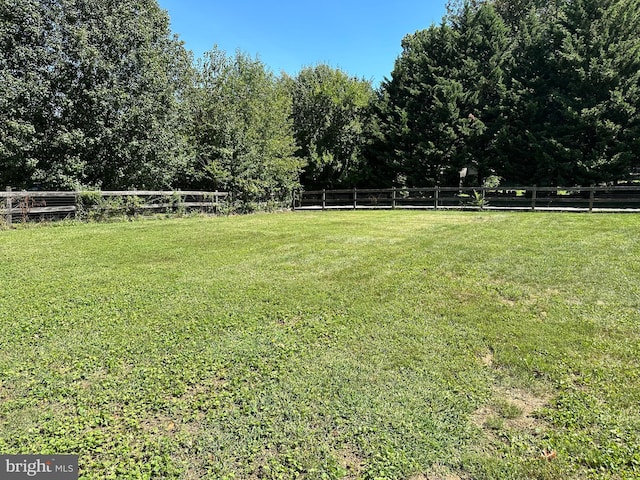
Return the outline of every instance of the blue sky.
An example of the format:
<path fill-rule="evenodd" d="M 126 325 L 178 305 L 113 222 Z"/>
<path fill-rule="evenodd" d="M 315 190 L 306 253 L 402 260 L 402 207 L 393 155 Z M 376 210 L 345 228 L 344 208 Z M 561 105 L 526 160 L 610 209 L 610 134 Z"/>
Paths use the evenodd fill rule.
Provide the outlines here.
<path fill-rule="evenodd" d="M 383 2 L 356 0 L 291 1 L 251 0 L 159 0 L 159 5 L 170 13 L 172 28 L 197 58 L 216 44 L 230 54 L 239 49 L 253 56 L 257 56 L 276 73 L 284 71 L 294 76 L 303 67 L 324 63 L 340 68 L 351 75 L 370 80 L 376 85 L 391 73 L 395 60 L 401 51 L 401 41 L 404 35 L 440 22 L 445 11 L 446 0 L 398 0 Z"/>

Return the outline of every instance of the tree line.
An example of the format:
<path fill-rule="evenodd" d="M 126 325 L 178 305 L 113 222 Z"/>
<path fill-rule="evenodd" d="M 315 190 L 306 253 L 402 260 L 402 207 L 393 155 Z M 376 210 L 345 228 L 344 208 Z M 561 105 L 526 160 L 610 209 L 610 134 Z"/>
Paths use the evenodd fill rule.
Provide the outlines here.
<path fill-rule="evenodd" d="M 393 70 L 379 87 L 327 65 L 304 67 L 297 75 L 275 74 L 258 59 L 239 52 L 230 55 L 215 47 L 196 63 L 181 41 L 171 33 L 168 14 L 153 0 L 5 0 L 0 6 L 0 184 L 23 188 L 72 189 L 197 188 L 229 191 L 246 204 L 287 199 L 295 188 L 315 188 L 457 185 L 463 168 L 470 174 L 465 181 L 476 185 L 495 178 L 509 184 L 580 185 L 623 180 L 638 170 L 640 146 L 640 0 L 452 0 L 441 23 L 406 36 Z"/>

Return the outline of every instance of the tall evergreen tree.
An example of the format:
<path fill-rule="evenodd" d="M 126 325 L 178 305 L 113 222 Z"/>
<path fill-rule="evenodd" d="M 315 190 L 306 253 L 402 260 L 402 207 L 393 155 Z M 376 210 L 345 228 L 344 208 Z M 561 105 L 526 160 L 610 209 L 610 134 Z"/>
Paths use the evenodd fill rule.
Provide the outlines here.
<path fill-rule="evenodd" d="M 637 155 L 630 130 L 637 132 L 637 113 L 631 112 L 639 106 L 637 93 L 640 65 L 640 28 L 638 2 L 625 0 L 575 0 L 566 4 L 563 17 L 559 23 L 557 34 L 561 47 L 556 55 L 552 55 L 552 64 L 565 74 L 566 81 L 559 85 L 558 93 L 564 104 L 564 127 L 558 131 L 558 138 L 574 163 L 573 182 L 581 183 L 616 180 L 628 172 L 632 158 Z"/>
<path fill-rule="evenodd" d="M 456 169 L 466 166 L 476 166 L 480 180 L 492 173 L 505 177 L 509 183 L 584 184 L 622 179 L 638 164 L 638 96 L 640 68 L 638 57 L 640 37 L 638 27 L 640 15 L 638 0 L 556 0 L 549 2 L 522 0 L 516 3 L 498 0 L 450 2 L 450 12 L 445 23 L 407 37 L 391 78 L 383 84 L 375 110 L 369 161 L 393 170 L 396 181 L 409 184 L 427 184 L 439 181 L 454 182 Z"/>
<path fill-rule="evenodd" d="M 510 90 L 509 122 L 502 131 L 499 140 L 504 176 L 516 184 L 525 181 L 541 184 L 587 184 L 621 179 L 628 174 L 637 156 L 637 136 L 638 74 L 640 70 L 638 60 L 638 2 L 626 0 L 597 1 L 593 0 L 578 0 L 563 4 L 557 12 L 546 11 L 530 12 L 517 36 L 516 63 L 511 73 L 513 80 Z"/>
<path fill-rule="evenodd" d="M 453 21 L 454 29 L 459 33 L 457 51 L 462 63 L 458 75 L 464 91 L 461 106 L 462 113 L 466 115 L 471 127 L 471 131 L 461 151 L 461 158 L 458 166 L 474 166 L 478 173 L 476 178 L 481 181 L 496 172 L 498 166 L 496 162 L 497 152 L 495 140 L 504 123 L 504 103 L 507 92 L 505 72 L 512 62 L 511 42 L 509 36 L 509 32 L 502 19 L 489 2 L 476 8 L 466 5 Z"/>
<path fill-rule="evenodd" d="M 468 122 L 461 120 L 460 104 L 464 88 L 455 77 L 457 60 L 456 43 L 457 34 L 449 25 L 441 24 L 405 37 L 403 41 L 403 52 L 396 62 L 391 79 L 383 83 L 380 101 L 377 108 L 378 140 L 379 146 L 374 143 L 373 150 L 384 156 L 381 161 L 395 170 L 396 184 L 417 185 L 434 184 L 442 180 L 446 170 L 456 163 L 459 148 L 462 144 L 464 136 L 469 134 Z"/>
<path fill-rule="evenodd" d="M 554 172 L 560 157 L 557 153 L 557 144 L 551 135 L 562 116 L 562 107 L 552 93 L 553 86 L 561 83 L 561 72 L 551 69 L 548 61 L 549 47 L 552 42 L 551 24 L 536 11 L 530 10 L 520 25 L 513 50 L 513 62 L 509 71 L 509 86 L 507 90 L 505 114 L 506 119 L 497 137 L 497 170 L 510 184 L 525 184 L 534 183 L 545 185 L 553 183 Z"/>
<path fill-rule="evenodd" d="M 390 81 L 384 82 L 376 116 L 377 136 L 373 150 L 386 157 L 385 163 L 396 167 L 399 184 L 422 185 L 442 182 L 451 184 L 458 182 L 458 172 L 462 167 L 477 167 L 480 179 L 492 173 L 496 132 L 500 130 L 502 119 L 502 103 L 505 95 L 504 66 L 509 58 L 507 29 L 491 5 L 480 4 L 476 6 L 466 5 L 451 24 L 444 23 L 406 37 L 403 42 L 403 52 L 397 61 Z M 372 161 L 378 161 L 373 152 Z"/>

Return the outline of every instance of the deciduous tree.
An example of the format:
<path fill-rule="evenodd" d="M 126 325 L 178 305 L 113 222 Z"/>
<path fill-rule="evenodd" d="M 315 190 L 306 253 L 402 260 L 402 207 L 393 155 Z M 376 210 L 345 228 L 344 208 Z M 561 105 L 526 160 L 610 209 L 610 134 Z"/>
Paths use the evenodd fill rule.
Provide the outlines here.
<path fill-rule="evenodd" d="M 196 154 L 196 172 L 199 168 L 199 178 L 213 188 L 229 191 L 246 203 L 288 199 L 292 190 L 298 186 L 302 161 L 294 155 L 295 149 L 291 116 L 291 100 L 284 86 L 265 66 L 259 59 L 253 59 L 239 51 L 231 58 L 217 47 L 206 54 L 198 69 L 196 85 L 190 97 L 191 119 L 191 138 Z"/>
<path fill-rule="evenodd" d="M 168 16 L 158 5 L 156 0 L 84 1 L 62 0 L 7 0 L 0 5 L 0 45 L 3 51 L 0 66 L 0 89 L 4 92 L 0 124 L 3 134 L 0 158 L 2 182 L 22 186 L 38 182 L 50 188 L 67 188 L 85 185 L 112 188 L 170 186 L 184 162 L 182 124 L 179 110 L 180 98 L 189 78 L 190 58 L 180 42 L 171 35 Z"/>
<path fill-rule="evenodd" d="M 298 148 L 297 153 L 306 163 L 302 176 L 302 182 L 305 187 L 316 188 L 333 188 L 341 186 L 351 186 L 357 183 L 362 172 L 362 147 L 365 140 L 364 131 L 369 106 L 374 93 L 370 82 L 351 77 L 339 69 L 334 69 L 326 65 L 305 68 L 294 78 L 285 77 L 285 82 L 291 94 L 293 103 L 293 122 L 296 141 Z"/>

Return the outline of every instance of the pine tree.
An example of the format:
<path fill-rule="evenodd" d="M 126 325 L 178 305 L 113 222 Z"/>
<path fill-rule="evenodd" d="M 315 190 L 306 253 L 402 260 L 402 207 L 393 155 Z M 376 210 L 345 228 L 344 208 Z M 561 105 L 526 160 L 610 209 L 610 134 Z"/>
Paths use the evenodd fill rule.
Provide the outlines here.
<path fill-rule="evenodd" d="M 474 166 L 478 171 L 478 181 L 494 172 L 495 138 L 503 122 L 502 108 L 505 95 L 504 69 L 510 55 L 508 32 L 501 19 L 490 4 L 466 5 L 452 19 L 451 24 L 444 23 L 406 37 L 403 43 L 403 53 L 397 61 L 390 81 L 384 83 L 376 117 L 379 132 L 374 147 L 385 155 L 387 165 L 394 165 L 401 183 L 420 186 L 438 183 L 457 184 L 459 169 Z"/>
<path fill-rule="evenodd" d="M 477 169 L 479 181 L 495 173 L 498 166 L 496 162 L 497 154 L 495 140 L 504 123 L 504 103 L 507 91 L 505 80 L 505 72 L 512 60 L 509 32 L 502 19 L 489 2 L 473 9 L 468 5 L 463 8 L 458 16 L 453 19 L 453 27 L 459 32 L 457 53 L 462 62 L 458 76 L 465 92 L 461 106 L 461 110 L 468 120 L 469 132 L 461 153 L 464 157 L 460 159 L 459 167 L 473 166 Z"/>
<path fill-rule="evenodd" d="M 570 154 L 575 165 L 574 182 L 583 184 L 617 180 L 629 173 L 631 160 L 637 155 L 630 130 L 637 132 L 638 118 L 633 112 L 639 104 L 637 92 L 640 67 L 640 29 L 638 1 L 621 0 L 576 0 L 566 4 L 565 15 L 558 28 L 558 35 L 562 47 L 553 59 L 558 68 L 565 73 L 566 82 L 557 88 L 565 103 L 564 128 L 560 131 L 559 140 Z"/>
<path fill-rule="evenodd" d="M 443 24 L 407 36 L 403 41 L 403 54 L 397 59 L 391 79 L 383 83 L 380 99 L 376 109 L 377 139 L 372 148 L 384 157 L 380 160 L 395 173 L 395 183 L 408 186 L 436 184 L 451 174 L 452 166 L 455 162 L 462 137 L 469 131 L 461 120 L 459 106 L 463 92 L 462 86 L 452 73 L 457 70 L 451 62 L 456 62 L 456 33 L 449 25 Z"/>
<path fill-rule="evenodd" d="M 521 24 L 515 40 L 512 57 L 513 61 L 507 73 L 509 80 L 505 102 L 505 121 L 502 128 L 498 133 L 496 147 L 499 173 L 510 184 L 531 184 L 548 185 L 555 182 L 556 174 L 555 165 L 561 157 L 557 151 L 558 145 L 553 136 L 556 126 L 562 119 L 562 106 L 553 93 L 554 86 L 562 83 L 561 72 L 551 69 L 549 62 L 549 45 L 553 44 L 551 23 L 537 11 L 531 10 Z"/>
<path fill-rule="evenodd" d="M 576 0 L 562 5 L 558 11 L 531 11 L 519 32 L 514 56 L 517 60 L 511 72 L 512 82 L 509 91 L 509 119 L 498 140 L 504 174 L 511 182 L 518 183 L 525 181 L 546 185 L 583 184 L 619 180 L 628 175 L 637 156 L 637 135 L 638 75 L 640 64 L 638 60 L 638 2 L 634 0 L 601 1 L 591 0 Z"/>

